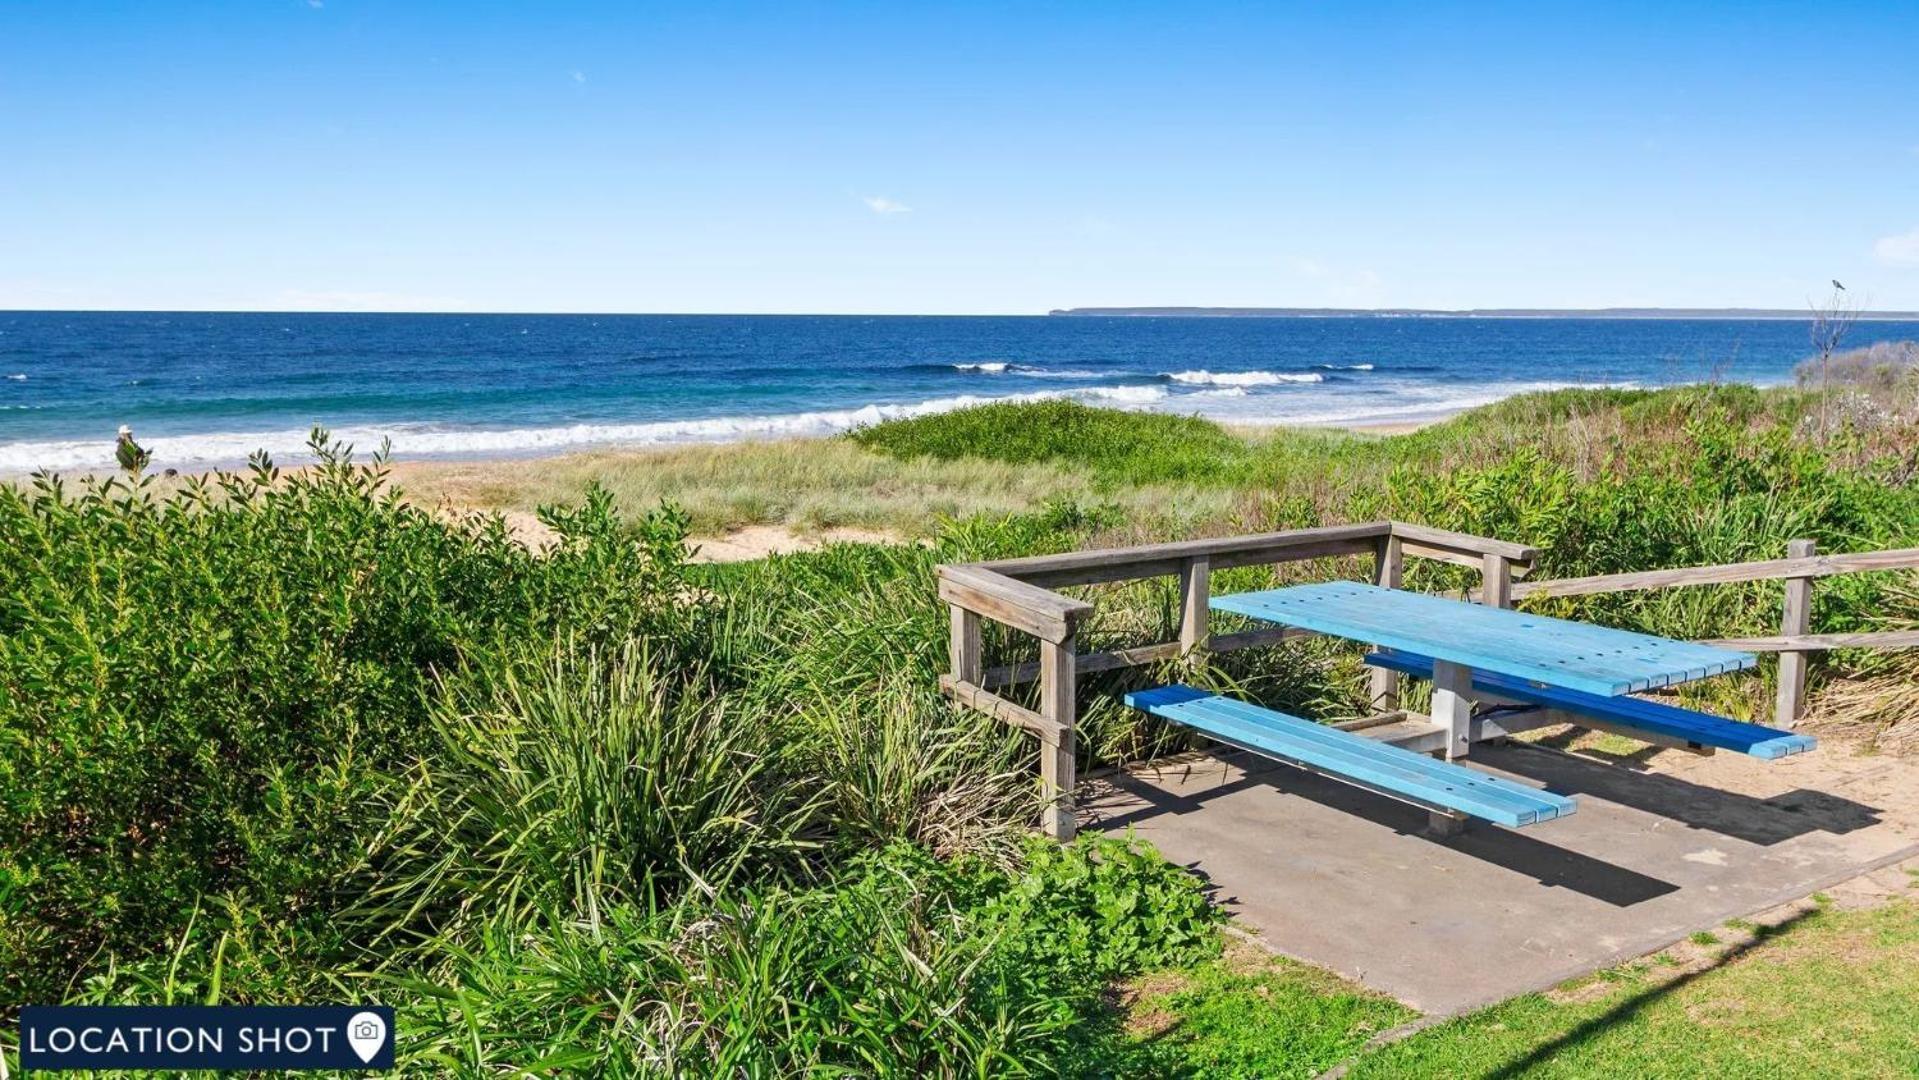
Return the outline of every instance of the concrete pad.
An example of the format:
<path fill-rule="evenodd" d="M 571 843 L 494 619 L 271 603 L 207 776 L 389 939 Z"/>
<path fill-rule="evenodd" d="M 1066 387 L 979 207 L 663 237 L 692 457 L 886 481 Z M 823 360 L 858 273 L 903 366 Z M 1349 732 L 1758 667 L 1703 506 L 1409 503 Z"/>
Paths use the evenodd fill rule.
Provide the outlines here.
<path fill-rule="evenodd" d="M 1211 882 L 1216 898 L 1274 950 L 1345 974 L 1427 1013 L 1451 1014 L 1536 989 L 1664 947 L 1694 931 L 1779 904 L 1919 852 L 1919 764 L 1824 749 L 1770 763 L 1723 753 L 1706 759 L 1674 751 L 1617 757 L 1518 742 L 1473 747 L 1472 766 L 1579 798 L 1576 815 L 1516 831 L 1478 822 L 1462 836 L 1440 840 L 1427 833 L 1427 811 L 1235 750 L 1196 754 L 1087 781 L 1079 795 L 1087 829 L 1134 831 Z"/>

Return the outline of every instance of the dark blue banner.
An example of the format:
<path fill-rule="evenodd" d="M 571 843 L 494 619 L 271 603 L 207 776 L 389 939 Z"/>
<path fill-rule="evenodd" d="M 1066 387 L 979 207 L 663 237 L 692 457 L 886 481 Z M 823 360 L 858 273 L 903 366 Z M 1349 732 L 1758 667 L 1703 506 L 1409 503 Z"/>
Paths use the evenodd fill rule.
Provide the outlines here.
<path fill-rule="evenodd" d="M 213 1069 L 238 1070 L 337 1069 L 389 1069 L 393 1063 L 393 1011 L 389 1006 L 28 1006 L 21 1011 L 20 1062 L 23 1069 Z"/>

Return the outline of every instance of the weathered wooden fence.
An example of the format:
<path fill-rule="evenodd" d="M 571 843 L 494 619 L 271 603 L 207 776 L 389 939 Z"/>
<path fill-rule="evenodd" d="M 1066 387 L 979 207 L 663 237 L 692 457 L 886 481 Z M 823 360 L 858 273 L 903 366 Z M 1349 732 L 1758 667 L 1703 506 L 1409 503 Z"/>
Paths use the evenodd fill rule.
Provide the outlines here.
<path fill-rule="evenodd" d="M 1750 652 L 1776 652 L 1780 654 L 1774 725 L 1791 728 L 1804 716 L 1806 704 L 1806 669 L 1808 654 L 1838 648 L 1919 648 L 1919 630 L 1836 634 L 1809 633 L 1813 580 L 1838 574 L 1919 568 L 1919 548 L 1825 555 L 1817 555 L 1814 540 L 1791 540 L 1786 559 L 1624 573 L 1523 583 L 1512 587 L 1512 598 L 1573 596 L 1687 586 L 1770 580 L 1786 582 L 1781 634 L 1769 637 L 1714 639 L 1709 643 Z"/>
<path fill-rule="evenodd" d="M 1478 569 L 1482 583 L 1472 594 L 1478 601 L 1504 607 L 1529 596 L 1569 596 L 1654 588 L 1774 579 L 1786 581 L 1785 616 L 1779 637 L 1716 641 L 1739 650 L 1781 652 L 1777 722 L 1788 727 L 1803 715 L 1806 654 L 1836 647 L 1919 647 L 1919 632 L 1810 635 L 1811 582 L 1818 577 L 1862 571 L 1919 568 L 1919 549 L 1818 556 L 1810 540 L 1793 541 L 1788 559 L 1533 582 L 1515 580 L 1531 568 L 1539 552 L 1525 545 L 1394 521 L 1378 522 L 940 566 L 937 593 L 951 608 L 950 671 L 939 679 L 943 691 L 959 702 L 1039 737 L 1044 832 L 1063 841 L 1074 834 L 1076 682 L 1078 675 L 1179 659 L 1199 650 L 1218 653 L 1312 636 L 1310 631 L 1275 626 L 1216 636 L 1209 633 L 1208 603 L 1212 570 L 1341 556 L 1371 556 L 1375 583 L 1399 588 L 1406 557 L 1424 558 Z M 1053 591 L 1062 587 L 1177 576 L 1180 596 L 1179 640 L 1084 655 L 1077 651 L 1078 631 L 1095 610 L 1094 604 Z M 1039 641 L 1039 662 L 984 668 L 982 657 L 982 620 L 991 620 L 1034 637 Z M 1375 669 L 1370 694 L 1382 713 L 1397 708 L 1397 675 Z M 995 691 L 1037 679 L 1040 685 L 1036 709 L 1016 703 Z"/>

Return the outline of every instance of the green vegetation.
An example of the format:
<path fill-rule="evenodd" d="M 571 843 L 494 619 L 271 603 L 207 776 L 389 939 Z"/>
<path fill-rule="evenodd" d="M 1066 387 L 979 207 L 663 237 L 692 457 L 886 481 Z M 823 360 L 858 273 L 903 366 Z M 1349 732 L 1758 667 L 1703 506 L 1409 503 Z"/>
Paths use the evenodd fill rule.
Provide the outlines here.
<path fill-rule="evenodd" d="M 1358 1054 L 1370 1040 L 1414 1018 L 1412 1011 L 1381 996 L 1360 992 L 1319 970 L 1268 955 L 1253 945 L 1239 945 L 1221 957 L 1184 970 L 1153 973 L 1122 984 L 1119 999 L 1124 1005 L 1111 1036 L 1088 1044 L 1107 1075 L 1209 1078 L 1312 1078 Z"/>
<path fill-rule="evenodd" d="M 1094 408 L 1067 401 L 989 404 L 917 420 L 882 424 L 851 434 L 852 441 L 898 459 L 960 460 L 980 457 L 1021 465 L 1048 463 L 1081 466 L 1102 480 L 1133 486 L 1180 482 L 1218 485 L 1246 478 L 1255 453 L 1252 446 L 1217 425 L 1199 418 L 1147 413 L 1124 413 Z"/>
<path fill-rule="evenodd" d="M 322 466 L 283 474 L 270 468 L 183 484 L 0 485 L 0 892 L 0 1011 L 30 1002 L 389 1000 L 400 1008 L 401 1059 L 414 1069 L 716 1075 L 857 1074 L 1305 1075 L 1347 1057 L 1404 1011 L 1312 971 L 1221 962 L 1217 918 L 1194 880 L 1133 841 L 1089 839 L 1063 851 L 1026 839 L 1037 812 L 1031 742 L 938 698 L 946 620 L 930 586 L 938 562 L 1389 516 L 1537 543 L 1553 576 L 1779 555 L 1787 538 L 1810 535 L 1828 549 L 1919 545 L 1909 408 L 1824 410 L 1831 396 L 1701 387 L 1673 392 L 1565 392 L 1509 402 L 1406 437 L 1230 432 L 1202 421 L 1043 404 L 992 407 L 880 426 L 816 448 L 865 477 L 918 477 L 887 525 L 924 543 L 852 546 L 725 567 L 688 564 L 689 517 L 633 457 L 624 490 L 567 487 L 586 465 L 522 470 L 558 487 L 541 517 L 558 543 L 531 553 L 497 517 L 453 522 L 317 436 Z M 1223 658 L 1211 674 L 1271 703 L 1332 717 L 1363 708 L 1355 651 L 1317 639 Z M 1776 588 L 1738 587 L 1564 602 L 1551 610 L 1689 637 L 1765 632 L 1778 617 Z M 1894 748 L 1910 737 L 1910 662 L 1841 654 L 1817 668 L 1823 721 Z M 689 450 L 669 476 L 704 478 L 709 520 L 799 512 L 746 497 L 807 476 L 791 447 Z M 1143 758 L 1183 745 L 1180 735 L 1117 705 L 1117 692 L 1158 677 L 1136 670 L 1090 677 L 1082 694 L 1083 767 Z M 1889 628 L 1919 622 L 1919 588 L 1883 574 L 1822 586 L 1814 629 Z M 1170 582 L 1101 587 L 1089 649 L 1167 639 L 1173 630 Z M 1222 589 L 1359 569 L 1336 563 L 1223 572 Z M 1718 707 L 1749 715 L 1767 698 L 1763 675 L 1719 692 Z M 1029 658 L 1021 641 L 990 633 L 990 662 Z M 1459 585 L 1461 570 L 1420 566 L 1416 585 Z M 1141 1010 L 1182 1018 L 1176 1029 L 1139 1031 Z M 1135 1007 L 1118 1013 L 1105 995 L 1116 984 L 1137 988 Z M 745 463 L 736 499 L 727 493 L 728 454 Z M 819 475 L 820 507 L 851 494 Z"/>

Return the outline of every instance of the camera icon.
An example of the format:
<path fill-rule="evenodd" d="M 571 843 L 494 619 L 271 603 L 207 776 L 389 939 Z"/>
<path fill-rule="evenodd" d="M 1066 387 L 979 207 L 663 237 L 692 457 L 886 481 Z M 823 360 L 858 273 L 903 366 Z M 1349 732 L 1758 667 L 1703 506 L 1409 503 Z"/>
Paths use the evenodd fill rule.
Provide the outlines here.
<path fill-rule="evenodd" d="M 345 1026 L 347 1042 L 353 1053 L 362 1061 L 370 1064 L 386 1044 L 388 1037 L 388 1024 L 380 1014 L 363 1010 L 350 1017 Z"/>

